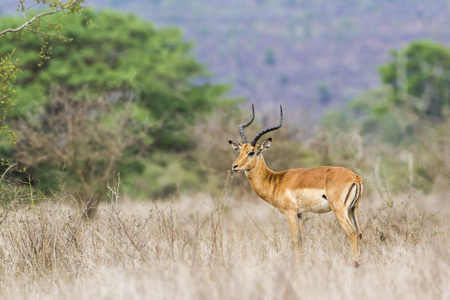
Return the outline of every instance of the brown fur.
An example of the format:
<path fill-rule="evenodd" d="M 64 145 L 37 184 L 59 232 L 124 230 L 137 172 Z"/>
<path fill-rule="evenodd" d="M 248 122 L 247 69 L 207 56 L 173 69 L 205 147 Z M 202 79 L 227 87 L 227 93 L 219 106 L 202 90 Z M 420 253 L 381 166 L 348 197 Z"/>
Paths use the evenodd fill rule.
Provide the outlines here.
<path fill-rule="evenodd" d="M 292 243 L 297 250 L 297 244 L 301 245 L 302 233 L 302 213 L 308 211 L 319 213 L 333 211 L 338 221 L 347 234 L 351 244 L 355 266 L 358 266 L 358 256 L 362 237 L 357 218 L 358 205 L 362 192 L 362 178 L 351 171 L 342 167 L 329 167 L 325 166 L 313 168 L 302 168 L 290 169 L 280 172 L 275 172 L 269 169 L 264 160 L 262 153 L 270 147 L 271 138 L 258 145 L 253 146 L 248 143 L 242 144 L 230 141 L 233 148 L 240 151 L 240 155 L 233 164 L 233 171 L 244 171 L 253 189 L 257 195 L 275 207 L 286 216 L 290 225 Z M 254 152 L 253 156 L 248 154 Z"/>

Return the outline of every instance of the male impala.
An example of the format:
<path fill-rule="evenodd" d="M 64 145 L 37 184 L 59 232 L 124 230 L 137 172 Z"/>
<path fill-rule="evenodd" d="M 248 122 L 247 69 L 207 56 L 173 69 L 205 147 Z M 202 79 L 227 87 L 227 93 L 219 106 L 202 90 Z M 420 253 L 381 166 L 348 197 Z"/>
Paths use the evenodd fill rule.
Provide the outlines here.
<path fill-rule="evenodd" d="M 251 124 L 254 119 L 254 108 L 252 104 L 252 119 L 248 122 L 239 126 L 239 130 L 243 143 L 228 141 L 233 148 L 240 151 L 239 156 L 232 166 L 233 172 L 244 171 L 253 189 L 257 195 L 275 207 L 282 213 L 286 215 L 290 226 L 292 242 L 296 250 L 297 244 L 301 245 L 303 221 L 302 216 L 303 212 L 324 213 L 333 211 L 339 223 L 346 232 L 351 244 L 355 268 L 359 266 L 357 261 L 362 237 L 357 219 L 358 207 L 363 188 L 362 179 L 351 171 L 342 167 L 329 167 L 325 166 L 313 168 L 302 168 L 290 169 L 280 172 L 274 172 L 268 168 L 261 153 L 270 147 L 272 139 L 268 138 L 260 144 L 256 144 L 259 138 L 265 134 L 281 127 L 283 118 L 282 108 L 280 105 L 280 120 L 277 126 L 267 128 L 261 131 L 248 143 L 243 129 Z"/>

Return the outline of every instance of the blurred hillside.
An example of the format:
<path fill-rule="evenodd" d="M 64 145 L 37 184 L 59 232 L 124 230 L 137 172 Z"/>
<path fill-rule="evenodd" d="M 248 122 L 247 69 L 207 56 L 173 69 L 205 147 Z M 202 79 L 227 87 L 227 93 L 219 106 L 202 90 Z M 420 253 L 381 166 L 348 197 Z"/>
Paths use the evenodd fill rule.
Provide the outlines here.
<path fill-rule="evenodd" d="M 234 95 L 243 96 L 255 103 L 269 102 L 282 103 L 288 108 L 308 107 L 310 111 L 319 114 L 332 107 L 341 107 L 343 103 L 359 92 L 376 86 L 380 83 L 376 67 L 387 59 L 390 50 L 402 48 L 412 40 L 421 39 L 431 39 L 440 43 L 450 43 L 450 3 L 444 0 L 423 1 L 375 0 L 336 1 L 321 0 L 313 1 L 291 0 L 232 0 L 226 1 L 204 0 L 179 1 L 175 0 L 90 0 L 84 4 L 94 6 L 99 9 L 108 8 L 132 12 L 160 26 L 174 26 L 182 28 L 187 39 L 195 43 L 194 52 L 199 61 L 207 65 L 213 76 L 213 83 L 232 83 Z M 12 0 L 2 0 L 0 6 L 4 14 L 13 9 Z"/>
<path fill-rule="evenodd" d="M 234 95 L 243 96 L 254 102 L 280 102 L 289 108 L 297 108 L 299 104 L 319 114 L 331 107 L 341 107 L 343 102 L 351 98 L 360 91 L 377 86 L 379 82 L 376 66 L 386 60 L 390 49 L 397 49 L 416 39 L 430 39 L 442 43 L 450 43 L 450 4 L 446 0 L 420 1 L 379 0 L 334 1 L 320 0 L 314 1 L 292 0 L 231 0 L 227 1 L 209 0 L 180 1 L 176 0 L 90 0 L 84 4 L 100 9 L 108 8 L 132 12 L 160 26 L 174 26 L 183 28 L 187 39 L 195 43 L 194 51 L 197 58 L 211 70 L 213 83 L 232 83 Z M 15 7 L 12 0 L 0 0 L 0 11 L 5 14 L 14 12 Z"/>

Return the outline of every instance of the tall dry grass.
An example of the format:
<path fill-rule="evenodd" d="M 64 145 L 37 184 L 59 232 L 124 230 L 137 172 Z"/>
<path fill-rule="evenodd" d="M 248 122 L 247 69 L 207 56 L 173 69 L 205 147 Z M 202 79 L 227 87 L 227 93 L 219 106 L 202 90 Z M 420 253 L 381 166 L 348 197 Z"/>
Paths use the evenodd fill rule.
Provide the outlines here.
<path fill-rule="evenodd" d="M 349 241 L 331 213 L 323 215 L 309 214 L 305 226 L 304 246 L 300 258 L 296 260 L 291 249 L 288 224 L 283 216 L 269 205 L 252 195 L 241 199 L 228 197 L 214 198 L 208 195 L 182 196 L 171 201 L 151 203 L 134 202 L 119 198 L 116 191 L 112 189 L 111 202 L 101 205 L 97 219 L 86 221 L 74 210 L 60 201 L 43 203 L 39 205 L 3 208 L 0 218 L 0 299 L 332 299 L 450 299 L 449 210 L 443 199 L 421 198 L 418 194 L 404 197 L 390 197 L 387 193 L 363 198 L 361 204 L 361 224 L 364 237 L 361 252 L 361 268 L 353 269 Z"/>

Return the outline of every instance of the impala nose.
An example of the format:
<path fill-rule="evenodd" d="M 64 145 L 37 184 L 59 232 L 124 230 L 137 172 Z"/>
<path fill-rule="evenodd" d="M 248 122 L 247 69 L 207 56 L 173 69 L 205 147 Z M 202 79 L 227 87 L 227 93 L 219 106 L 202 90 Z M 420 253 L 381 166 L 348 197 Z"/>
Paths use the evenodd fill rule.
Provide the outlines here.
<path fill-rule="evenodd" d="M 233 171 L 239 171 L 237 170 L 238 166 L 238 165 L 236 164 L 232 166 Z"/>

